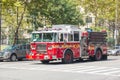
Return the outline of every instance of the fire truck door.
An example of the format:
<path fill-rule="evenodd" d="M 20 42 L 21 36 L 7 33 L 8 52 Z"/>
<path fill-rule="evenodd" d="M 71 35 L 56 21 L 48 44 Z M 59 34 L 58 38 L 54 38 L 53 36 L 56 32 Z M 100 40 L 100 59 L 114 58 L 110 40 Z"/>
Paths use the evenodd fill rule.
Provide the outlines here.
<path fill-rule="evenodd" d="M 87 48 L 87 39 L 88 38 L 85 37 L 81 38 L 81 43 L 80 41 L 81 45 L 81 57 L 83 58 L 87 58 L 88 57 Z"/>

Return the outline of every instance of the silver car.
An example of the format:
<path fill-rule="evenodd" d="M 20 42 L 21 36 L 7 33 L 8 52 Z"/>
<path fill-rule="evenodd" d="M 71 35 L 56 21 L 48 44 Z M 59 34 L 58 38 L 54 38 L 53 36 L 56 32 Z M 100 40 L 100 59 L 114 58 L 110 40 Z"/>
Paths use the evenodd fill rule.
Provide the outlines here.
<path fill-rule="evenodd" d="M 21 60 L 26 57 L 26 54 L 29 50 L 30 52 L 30 45 L 28 44 L 17 44 L 19 45 L 9 46 L 7 47 L 0 52 L 0 61 L 7 60 L 13 61 L 20 60 Z"/>
<path fill-rule="evenodd" d="M 120 46 L 114 46 L 114 48 L 112 49 L 110 49 L 107 51 L 108 55 L 114 55 L 115 56 L 120 55 Z"/>

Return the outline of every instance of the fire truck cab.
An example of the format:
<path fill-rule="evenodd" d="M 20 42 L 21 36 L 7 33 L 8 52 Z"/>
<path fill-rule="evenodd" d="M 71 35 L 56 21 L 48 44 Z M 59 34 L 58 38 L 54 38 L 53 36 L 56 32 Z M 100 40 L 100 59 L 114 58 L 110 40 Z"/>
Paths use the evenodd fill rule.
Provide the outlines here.
<path fill-rule="evenodd" d="M 107 59 L 107 47 L 105 39 L 106 37 L 106 32 L 82 32 L 77 26 L 73 25 L 53 25 L 51 29 L 45 29 L 38 31 L 36 31 L 32 32 L 32 40 L 30 44 L 31 44 L 31 52 L 26 55 L 26 56 L 28 59 L 39 60 L 43 63 L 49 63 L 49 61 L 58 60 L 62 60 L 63 63 L 71 63 L 75 60 L 87 59 L 98 60 Z"/>

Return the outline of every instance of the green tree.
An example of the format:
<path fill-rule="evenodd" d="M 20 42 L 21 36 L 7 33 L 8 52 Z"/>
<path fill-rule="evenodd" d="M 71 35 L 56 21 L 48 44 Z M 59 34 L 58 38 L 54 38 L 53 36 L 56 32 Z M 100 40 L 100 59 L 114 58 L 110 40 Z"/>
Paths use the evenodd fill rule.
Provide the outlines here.
<path fill-rule="evenodd" d="M 120 4 L 119 0 L 105 0 L 107 1 L 103 0 L 76 0 L 79 2 L 79 6 L 80 5 L 85 9 L 85 13 L 87 13 L 92 12 L 95 16 L 95 27 L 98 27 L 99 26 L 100 28 L 102 23 L 102 26 L 108 27 L 108 31 L 109 29 L 111 34 L 112 33 L 113 36 L 109 35 L 110 39 L 111 37 L 114 38 L 114 34 L 115 28 L 119 31 L 117 32 L 120 32 L 120 26 L 119 28 L 120 24 L 119 21 L 120 23 L 120 17 L 119 12 L 120 14 L 120 10 L 119 6 L 120 8 Z M 116 43 L 120 43 L 120 37 L 118 36 L 117 35 L 118 42 Z M 107 26 L 105 25 L 106 23 L 107 25 Z"/>
<path fill-rule="evenodd" d="M 38 0 L 40 1 L 36 0 L 32 0 L 31 4 L 29 5 L 29 9 L 28 9 L 30 13 L 30 15 L 34 16 L 40 19 L 38 20 L 39 19 L 36 19 L 37 23 L 42 24 L 42 26 L 46 24 L 51 24 L 49 25 L 56 24 L 79 24 L 79 23 L 83 24 L 82 17 L 82 15 L 81 15 L 79 10 L 77 10 L 77 4 L 76 4 L 71 0 Z M 44 20 L 43 21 L 45 23 L 41 23 L 40 20 Z"/>
<path fill-rule="evenodd" d="M 13 44 L 17 44 L 19 42 L 17 42 L 20 36 L 18 36 L 20 32 L 18 31 L 23 28 L 24 28 L 24 27 L 27 23 L 25 20 L 26 17 L 25 16 L 27 12 L 26 13 L 27 8 L 27 4 L 28 2 L 27 1 L 29 0 L 2 0 L 2 17 L 4 21 L 5 24 L 2 26 L 8 26 L 8 27 L 13 29 L 11 30 L 13 31 L 9 32 L 9 35 L 13 34 L 12 40 L 13 38 Z"/>
<path fill-rule="evenodd" d="M 18 38 L 19 40 L 20 36 L 22 37 L 21 33 L 21 29 L 24 29 L 28 24 L 32 24 L 35 29 L 35 31 L 38 27 L 42 27 L 46 25 L 59 24 L 77 24 L 78 26 L 79 22 L 81 24 L 83 23 L 82 19 L 82 15 L 81 15 L 79 10 L 76 8 L 77 6 L 78 5 L 71 0 L 31 0 L 31 1 L 28 5 L 28 1 L 30 0 L 2 0 L 2 18 L 4 21 L 2 25 L 4 28 L 4 26 L 9 28 L 10 31 L 7 33 L 11 38 L 13 40 L 13 44 L 19 43 L 18 42 Z"/>
<path fill-rule="evenodd" d="M 115 1 L 113 0 L 105 0 L 107 1 L 103 0 L 77 0 L 79 1 L 81 6 L 85 9 L 85 13 L 89 13 L 90 12 L 94 14 L 95 16 L 95 25 L 96 27 L 99 23 L 99 20 L 103 20 L 102 21 L 106 20 L 110 21 L 114 19 L 115 19 Z"/>

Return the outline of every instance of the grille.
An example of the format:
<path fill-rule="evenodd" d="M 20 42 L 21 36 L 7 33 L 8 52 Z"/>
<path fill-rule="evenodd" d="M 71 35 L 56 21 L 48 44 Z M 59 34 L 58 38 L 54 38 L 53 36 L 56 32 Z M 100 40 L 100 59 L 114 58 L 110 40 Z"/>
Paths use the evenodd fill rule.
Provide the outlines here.
<path fill-rule="evenodd" d="M 37 47 L 37 53 L 46 53 L 47 52 L 46 48 L 46 44 L 38 44 Z"/>

